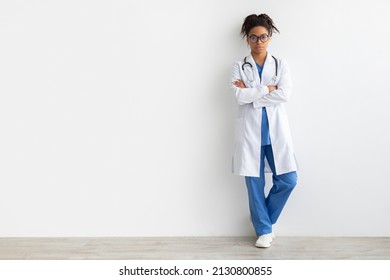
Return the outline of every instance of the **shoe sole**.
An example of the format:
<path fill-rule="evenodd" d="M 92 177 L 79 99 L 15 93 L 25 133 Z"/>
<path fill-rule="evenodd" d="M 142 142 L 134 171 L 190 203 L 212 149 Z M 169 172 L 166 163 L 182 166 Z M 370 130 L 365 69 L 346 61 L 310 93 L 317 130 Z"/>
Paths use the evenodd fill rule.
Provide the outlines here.
<path fill-rule="evenodd" d="M 271 245 L 271 243 L 270 243 L 266 245 L 263 245 L 255 244 L 255 247 L 260 248 L 269 248 Z"/>

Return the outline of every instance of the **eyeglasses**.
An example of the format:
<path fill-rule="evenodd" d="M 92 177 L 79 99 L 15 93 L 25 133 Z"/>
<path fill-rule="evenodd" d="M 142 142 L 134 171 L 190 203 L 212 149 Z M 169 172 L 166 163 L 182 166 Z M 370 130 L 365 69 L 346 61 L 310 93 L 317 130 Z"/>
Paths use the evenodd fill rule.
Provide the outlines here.
<path fill-rule="evenodd" d="M 259 39 L 262 43 L 267 42 L 269 38 L 269 35 L 267 34 L 262 34 L 261 36 L 251 35 L 249 36 L 249 40 L 253 43 L 257 43 Z"/>

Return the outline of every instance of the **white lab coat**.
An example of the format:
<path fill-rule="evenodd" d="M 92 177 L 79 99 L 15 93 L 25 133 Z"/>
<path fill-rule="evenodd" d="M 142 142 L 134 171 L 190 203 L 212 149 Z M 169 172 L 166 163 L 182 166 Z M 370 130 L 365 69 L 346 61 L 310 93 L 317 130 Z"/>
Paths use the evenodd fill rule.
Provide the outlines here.
<path fill-rule="evenodd" d="M 267 114 L 269 123 L 270 137 L 273 153 L 275 163 L 276 175 L 298 170 L 298 165 L 295 157 L 288 119 L 285 109 L 285 103 L 289 100 L 291 93 L 292 83 L 287 62 L 282 59 L 278 59 L 278 76 L 276 80 L 272 80 L 275 75 L 275 62 L 270 53 L 268 52 L 264 63 L 261 83 L 259 77 L 257 67 L 251 54 L 247 56 L 246 61 L 252 63 L 254 80 L 251 84 L 242 69 L 244 60 L 237 61 L 234 65 L 231 78 L 231 87 L 238 104 L 238 109 L 235 123 L 234 148 L 232 162 L 232 172 L 238 175 L 260 177 L 260 159 L 261 137 L 262 107 L 266 107 Z M 242 89 L 235 86 L 233 82 L 238 79 L 242 80 L 247 88 Z M 279 88 L 270 93 L 266 85 L 274 85 Z M 268 162 L 265 159 L 265 172 L 271 172 Z"/>

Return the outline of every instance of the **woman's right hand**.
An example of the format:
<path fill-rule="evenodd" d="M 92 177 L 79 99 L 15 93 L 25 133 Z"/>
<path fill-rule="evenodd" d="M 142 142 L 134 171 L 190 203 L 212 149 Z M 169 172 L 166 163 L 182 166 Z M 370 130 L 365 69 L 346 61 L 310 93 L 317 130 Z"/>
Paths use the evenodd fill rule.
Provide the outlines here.
<path fill-rule="evenodd" d="M 234 85 L 240 88 L 246 88 L 246 87 L 243 81 L 241 80 L 237 80 L 233 82 Z"/>

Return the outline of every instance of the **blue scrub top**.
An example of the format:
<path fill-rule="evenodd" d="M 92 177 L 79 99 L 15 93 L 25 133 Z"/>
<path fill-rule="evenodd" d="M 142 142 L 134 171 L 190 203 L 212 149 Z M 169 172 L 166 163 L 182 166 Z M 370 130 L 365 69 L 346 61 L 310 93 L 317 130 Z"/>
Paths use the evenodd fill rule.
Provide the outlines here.
<path fill-rule="evenodd" d="M 271 142 L 269 134 L 269 126 L 267 114 L 266 109 L 264 106 L 262 109 L 262 114 L 261 133 L 261 144 L 262 146 L 271 144 Z M 262 76 L 262 72 L 264 63 L 261 67 L 260 65 L 256 63 L 260 79 L 261 82 Z"/>

